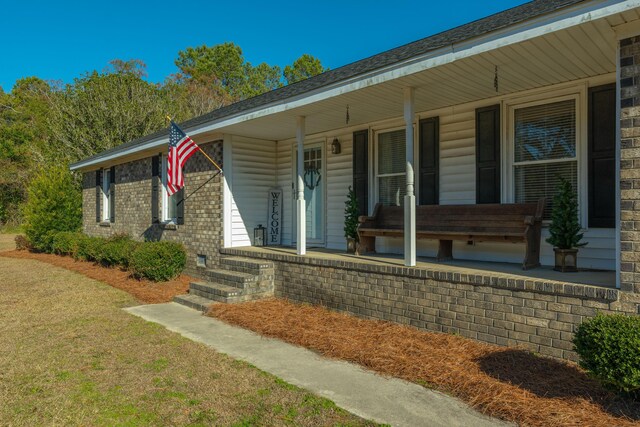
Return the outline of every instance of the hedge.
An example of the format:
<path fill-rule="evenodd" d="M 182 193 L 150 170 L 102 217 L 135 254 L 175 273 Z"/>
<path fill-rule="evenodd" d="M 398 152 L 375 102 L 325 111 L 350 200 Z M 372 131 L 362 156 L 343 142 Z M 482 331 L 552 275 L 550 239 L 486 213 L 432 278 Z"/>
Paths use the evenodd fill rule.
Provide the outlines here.
<path fill-rule="evenodd" d="M 184 269 L 186 262 L 186 253 L 182 245 L 175 242 L 163 241 L 157 242 L 147 242 L 139 247 L 133 252 L 130 262 L 130 269 L 134 276 L 140 278 L 147 278 L 154 281 L 164 281 L 169 280 L 177 276 Z"/>

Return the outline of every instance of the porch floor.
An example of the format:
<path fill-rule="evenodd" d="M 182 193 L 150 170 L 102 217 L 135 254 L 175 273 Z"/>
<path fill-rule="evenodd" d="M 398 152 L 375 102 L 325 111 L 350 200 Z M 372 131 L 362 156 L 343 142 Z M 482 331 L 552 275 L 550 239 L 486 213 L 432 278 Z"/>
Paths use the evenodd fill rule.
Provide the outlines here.
<path fill-rule="evenodd" d="M 583 269 L 573 273 L 564 273 L 553 270 L 551 266 L 543 266 L 528 270 L 523 270 L 520 264 L 499 262 L 487 262 L 455 259 L 451 261 L 441 262 L 429 257 L 418 257 L 416 268 L 425 270 L 466 274 L 480 274 L 513 278 L 518 279 L 529 279 L 595 286 L 607 288 L 616 288 L 616 271 Z M 394 254 L 376 254 L 358 255 L 348 254 L 343 251 L 320 248 L 308 248 L 305 257 L 320 260 L 338 261 L 381 266 L 404 267 L 404 260 L 402 255 Z M 235 252 L 240 251 L 247 255 L 251 254 L 296 256 L 296 248 L 290 247 L 250 247 L 232 248 L 229 252 Z M 228 251 L 223 248 L 222 253 Z"/>

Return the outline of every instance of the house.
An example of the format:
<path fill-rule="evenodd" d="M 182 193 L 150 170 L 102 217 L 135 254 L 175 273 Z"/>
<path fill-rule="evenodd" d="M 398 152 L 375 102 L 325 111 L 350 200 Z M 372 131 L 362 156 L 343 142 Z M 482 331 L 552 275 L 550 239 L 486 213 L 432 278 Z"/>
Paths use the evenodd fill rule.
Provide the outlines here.
<path fill-rule="evenodd" d="M 165 193 L 167 130 L 152 134 L 75 163 L 71 168 L 83 174 L 83 230 L 96 236 L 124 232 L 140 238 L 181 240 L 189 251 L 188 272 L 229 286 L 253 280 L 275 283 L 275 294 L 297 300 L 323 304 L 371 318 L 381 318 L 504 345 L 520 344 L 553 357 L 574 358 L 570 335 L 577 324 L 598 311 L 640 313 L 640 221 L 636 210 L 640 197 L 640 1 L 538 0 L 330 71 L 320 75 L 214 111 L 180 125 L 211 156 L 223 165 L 224 174 L 216 176 L 206 159 L 197 154 L 186 164 L 184 193 L 169 197 Z M 438 247 L 435 240 L 415 239 L 415 205 L 531 202 L 553 196 L 559 175 L 571 181 L 579 194 L 579 218 L 589 245 L 580 250 L 579 268 L 591 270 L 587 275 L 551 275 L 553 252 L 542 236 L 541 267 L 525 273 L 504 266 L 522 261 L 522 243 L 453 242 L 453 252 L 460 264 L 430 262 Z M 362 212 L 371 214 L 376 203 L 404 206 L 406 238 L 376 238 L 377 257 L 344 257 L 344 204 L 349 185 L 356 189 Z M 254 228 L 267 225 L 267 241 L 276 246 L 254 247 Z M 211 291 L 213 295 L 236 296 L 226 286 Z M 544 219 L 549 219 L 549 205 L 545 206 Z"/>

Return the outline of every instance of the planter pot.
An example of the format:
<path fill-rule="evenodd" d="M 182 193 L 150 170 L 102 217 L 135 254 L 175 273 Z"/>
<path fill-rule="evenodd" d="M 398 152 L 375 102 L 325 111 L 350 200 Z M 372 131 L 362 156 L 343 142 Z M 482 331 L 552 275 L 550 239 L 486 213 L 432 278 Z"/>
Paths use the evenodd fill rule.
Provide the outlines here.
<path fill-rule="evenodd" d="M 564 249 L 554 248 L 555 256 L 555 265 L 554 270 L 562 272 L 577 272 L 577 257 L 578 249 Z"/>
<path fill-rule="evenodd" d="M 358 243 L 356 239 L 354 238 L 347 238 L 347 253 L 353 254 L 357 254 L 358 248 Z"/>

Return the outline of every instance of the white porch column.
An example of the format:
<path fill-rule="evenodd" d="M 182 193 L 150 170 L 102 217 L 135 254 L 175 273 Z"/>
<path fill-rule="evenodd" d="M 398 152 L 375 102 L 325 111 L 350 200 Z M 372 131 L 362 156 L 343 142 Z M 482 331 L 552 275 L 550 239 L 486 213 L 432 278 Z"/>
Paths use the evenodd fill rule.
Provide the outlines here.
<path fill-rule="evenodd" d="M 404 248 L 405 266 L 412 267 L 416 265 L 416 201 L 414 191 L 414 170 L 413 166 L 414 160 L 414 132 L 413 128 L 414 112 L 414 88 L 408 87 L 404 89 L 404 116 L 406 132 L 406 194 L 404 198 Z"/>
<path fill-rule="evenodd" d="M 297 196 L 296 200 L 297 218 L 297 255 L 306 255 L 306 224 L 305 211 L 304 188 L 303 176 L 304 172 L 304 149 L 305 127 L 305 116 L 297 116 L 297 128 L 296 132 L 297 146 Z"/>

